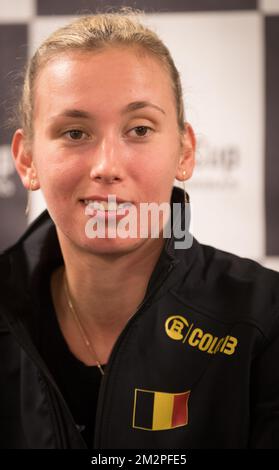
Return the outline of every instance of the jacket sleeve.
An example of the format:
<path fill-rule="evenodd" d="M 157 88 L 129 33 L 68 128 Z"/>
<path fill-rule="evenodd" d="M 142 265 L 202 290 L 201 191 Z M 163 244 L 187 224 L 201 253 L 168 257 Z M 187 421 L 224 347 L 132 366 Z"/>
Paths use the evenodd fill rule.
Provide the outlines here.
<path fill-rule="evenodd" d="M 252 366 L 251 375 L 251 388 L 250 393 L 251 399 L 250 420 L 251 426 L 250 431 L 249 448 L 256 449 L 279 449 L 279 321 L 277 321 L 277 326 L 273 328 L 272 339 L 268 341 L 264 349 L 254 361 Z"/>

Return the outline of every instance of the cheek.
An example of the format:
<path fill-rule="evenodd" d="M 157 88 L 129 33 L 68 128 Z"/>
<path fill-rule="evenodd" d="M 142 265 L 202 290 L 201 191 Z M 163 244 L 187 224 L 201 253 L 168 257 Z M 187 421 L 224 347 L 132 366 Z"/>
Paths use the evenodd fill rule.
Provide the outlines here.
<path fill-rule="evenodd" d="M 78 159 L 73 159 L 67 158 L 67 155 L 60 150 L 46 142 L 45 143 L 42 138 L 40 144 L 35 142 L 34 149 L 34 162 L 36 167 L 37 173 L 42 191 L 51 197 L 52 193 L 63 192 L 72 188 L 79 179 L 79 175 L 82 171 L 81 166 Z"/>
<path fill-rule="evenodd" d="M 153 161 L 152 163 L 148 162 L 148 164 L 139 167 L 137 177 L 137 181 L 140 187 L 139 188 L 141 195 L 141 199 L 144 200 L 162 202 L 169 202 L 175 178 L 177 163 L 176 165 L 175 155 L 167 156 L 161 153 L 160 158 Z"/>

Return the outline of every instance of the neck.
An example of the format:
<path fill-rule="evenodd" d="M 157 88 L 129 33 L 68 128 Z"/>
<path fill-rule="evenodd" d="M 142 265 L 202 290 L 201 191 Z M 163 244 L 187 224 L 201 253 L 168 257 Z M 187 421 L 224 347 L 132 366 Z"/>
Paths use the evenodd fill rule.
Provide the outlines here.
<path fill-rule="evenodd" d="M 163 247 L 163 239 L 149 239 L 139 248 L 132 252 L 117 256 L 113 255 L 98 255 L 86 252 L 81 252 L 60 233 L 58 235 L 65 264 L 65 272 L 72 301 L 77 310 L 82 322 L 86 328 L 93 329 L 101 334 L 105 331 L 114 335 L 119 334 L 131 316 L 135 313 L 145 294 L 149 280 Z M 60 268 L 54 275 L 53 283 L 62 285 L 63 272 Z M 59 292 L 56 291 L 56 296 L 63 295 L 63 289 L 59 288 Z M 60 302 L 65 306 L 64 302 L 61 298 Z"/>

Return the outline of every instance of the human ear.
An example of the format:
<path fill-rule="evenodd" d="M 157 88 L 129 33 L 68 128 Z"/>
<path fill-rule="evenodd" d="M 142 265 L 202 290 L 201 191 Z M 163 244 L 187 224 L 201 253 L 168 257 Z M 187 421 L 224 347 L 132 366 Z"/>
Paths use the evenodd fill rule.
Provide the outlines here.
<path fill-rule="evenodd" d="M 14 159 L 16 169 L 21 179 L 23 185 L 26 189 L 30 189 L 31 183 L 32 180 L 32 189 L 34 190 L 39 189 L 39 184 L 37 178 L 36 169 L 33 161 L 31 148 L 27 145 L 26 140 L 23 129 L 17 129 L 14 134 L 11 145 L 12 155 Z"/>
<path fill-rule="evenodd" d="M 184 130 L 182 137 L 181 148 L 181 153 L 178 164 L 177 168 L 176 179 L 180 181 L 184 181 L 188 179 L 192 176 L 195 164 L 196 137 L 192 127 L 189 123 L 186 122 Z"/>

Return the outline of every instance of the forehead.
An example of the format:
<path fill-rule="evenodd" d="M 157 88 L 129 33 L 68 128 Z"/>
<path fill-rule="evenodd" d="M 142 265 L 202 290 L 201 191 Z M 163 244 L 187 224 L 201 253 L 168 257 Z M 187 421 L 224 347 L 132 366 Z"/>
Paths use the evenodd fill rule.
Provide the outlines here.
<path fill-rule="evenodd" d="M 34 113 L 35 117 L 44 115 L 58 111 L 67 103 L 67 107 L 73 107 L 80 106 L 116 110 L 118 106 L 125 106 L 128 102 L 139 101 L 152 101 L 164 106 L 166 110 L 175 114 L 175 102 L 171 85 L 170 77 L 165 65 L 158 59 L 149 54 L 144 53 L 133 48 L 125 48 L 115 47 L 95 52 L 78 52 L 62 53 L 50 59 L 40 71 L 36 79 L 34 92 L 35 96 L 35 106 Z"/>

